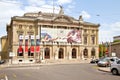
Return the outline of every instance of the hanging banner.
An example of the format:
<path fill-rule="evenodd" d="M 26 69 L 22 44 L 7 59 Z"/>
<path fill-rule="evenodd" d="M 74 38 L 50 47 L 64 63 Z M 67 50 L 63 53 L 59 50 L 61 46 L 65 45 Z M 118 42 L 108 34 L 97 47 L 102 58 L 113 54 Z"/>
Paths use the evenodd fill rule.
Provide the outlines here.
<path fill-rule="evenodd" d="M 39 53 L 40 51 L 40 47 L 38 46 L 36 46 L 36 52 Z"/>
<path fill-rule="evenodd" d="M 31 35 L 31 39 L 34 39 L 34 35 Z"/>
<path fill-rule="evenodd" d="M 23 35 L 20 35 L 19 38 L 19 47 L 17 51 L 18 51 L 18 55 L 21 56 L 22 56 L 23 52 L 22 44 L 23 42 L 23 37 L 24 39 Z"/>
<path fill-rule="evenodd" d="M 23 53 L 23 49 L 22 46 L 19 46 L 18 51 L 19 54 Z"/>
<path fill-rule="evenodd" d="M 39 46 L 40 44 L 40 39 L 36 39 L 36 46 Z"/>
<path fill-rule="evenodd" d="M 27 34 L 25 37 L 25 40 L 30 38 L 29 37 Z"/>
<path fill-rule="evenodd" d="M 37 53 L 40 52 L 40 39 L 36 39 L 36 51 Z"/>
<path fill-rule="evenodd" d="M 19 40 L 19 46 L 22 46 L 23 40 Z"/>
<path fill-rule="evenodd" d="M 33 53 L 34 53 L 34 46 L 31 46 L 30 48 L 30 52 Z"/>
<path fill-rule="evenodd" d="M 34 53 L 34 44 L 35 46 L 34 39 L 34 35 L 31 35 L 30 40 L 31 38 L 31 43 L 30 52 L 33 53 Z"/>
<path fill-rule="evenodd" d="M 28 39 L 26 39 L 25 42 L 25 52 L 28 52 Z"/>
<path fill-rule="evenodd" d="M 40 36 L 38 35 L 36 35 L 36 39 L 40 39 Z"/>
<path fill-rule="evenodd" d="M 23 40 L 24 36 L 23 38 L 23 35 L 20 35 L 19 38 L 19 40 Z"/>
<path fill-rule="evenodd" d="M 34 40 L 35 39 L 31 39 L 31 46 L 34 46 L 35 45 Z"/>
<path fill-rule="evenodd" d="M 82 32 L 80 28 L 73 29 L 69 29 L 57 28 L 50 28 L 42 26 L 40 29 L 40 37 L 41 41 L 51 42 L 52 40 L 52 42 L 55 41 L 60 42 L 75 43 L 81 43 L 82 42 L 82 38 L 81 35 L 82 37 Z"/>

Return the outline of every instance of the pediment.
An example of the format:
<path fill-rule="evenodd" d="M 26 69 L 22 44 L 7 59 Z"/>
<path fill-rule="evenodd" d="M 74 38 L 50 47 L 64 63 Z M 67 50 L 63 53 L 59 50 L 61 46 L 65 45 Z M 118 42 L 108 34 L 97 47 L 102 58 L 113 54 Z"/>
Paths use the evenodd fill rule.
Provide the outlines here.
<path fill-rule="evenodd" d="M 72 19 L 70 17 L 62 15 L 55 17 L 53 21 L 58 22 L 64 22 L 69 23 L 73 23 Z"/>

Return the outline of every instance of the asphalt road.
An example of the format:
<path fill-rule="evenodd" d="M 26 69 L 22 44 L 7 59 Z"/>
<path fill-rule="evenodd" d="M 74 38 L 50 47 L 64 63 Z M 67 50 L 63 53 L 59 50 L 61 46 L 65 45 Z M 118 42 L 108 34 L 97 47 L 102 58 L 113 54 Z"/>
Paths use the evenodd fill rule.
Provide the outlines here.
<path fill-rule="evenodd" d="M 12 68 L 8 68 L 4 69 L 6 68 L 0 70 L 0 80 L 120 80 L 120 76 L 115 76 L 110 73 L 106 72 L 98 71 L 97 66 L 96 66 L 92 64 L 88 64 L 83 63 L 79 64 L 74 64 L 58 65 L 47 65 L 36 67 L 26 67 Z"/>

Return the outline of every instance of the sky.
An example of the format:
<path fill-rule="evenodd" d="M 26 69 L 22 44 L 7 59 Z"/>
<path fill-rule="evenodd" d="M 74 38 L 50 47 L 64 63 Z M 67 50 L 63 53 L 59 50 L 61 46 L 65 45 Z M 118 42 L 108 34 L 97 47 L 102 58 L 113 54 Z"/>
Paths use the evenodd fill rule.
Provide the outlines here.
<path fill-rule="evenodd" d="M 7 35 L 6 29 L 6 25 L 10 23 L 11 17 L 16 16 L 22 16 L 25 14 L 23 13 L 32 12 L 39 12 L 39 11 L 52 13 L 53 11 L 53 4 L 54 6 L 54 12 L 57 13 L 59 12 L 59 5 L 61 5 L 63 6 L 64 14 L 74 17 L 74 18 L 79 19 L 80 14 L 81 15 L 83 16 L 83 20 L 87 22 L 95 23 L 96 24 L 100 24 L 99 31 L 99 43 L 104 42 L 109 42 L 113 41 L 113 37 L 115 36 L 119 36 L 120 34 L 120 9 L 119 11 L 120 5 L 120 0 L 0 0 L 0 37 Z"/>

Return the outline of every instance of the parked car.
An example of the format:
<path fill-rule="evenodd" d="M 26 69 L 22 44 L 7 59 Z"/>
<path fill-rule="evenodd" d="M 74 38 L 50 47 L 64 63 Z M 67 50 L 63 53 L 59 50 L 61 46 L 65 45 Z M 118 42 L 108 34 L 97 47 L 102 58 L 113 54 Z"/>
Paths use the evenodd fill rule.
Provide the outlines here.
<path fill-rule="evenodd" d="M 5 60 L 0 60 L 0 64 L 4 64 L 5 62 Z"/>
<path fill-rule="evenodd" d="M 98 63 L 99 59 L 93 59 L 89 62 L 92 63 Z"/>
<path fill-rule="evenodd" d="M 112 63 L 110 68 L 113 75 L 117 75 L 120 74 L 120 58 L 119 60 L 115 61 Z"/>
<path fill-rule="evenodd" d="M 100 59 L 98 63 L 96 64 L 100 67 L 106 67 L 110 66 L 113 62 L 119 59 L 120 58 L 114 57 L 106 57 L 101 59 Z"/>

